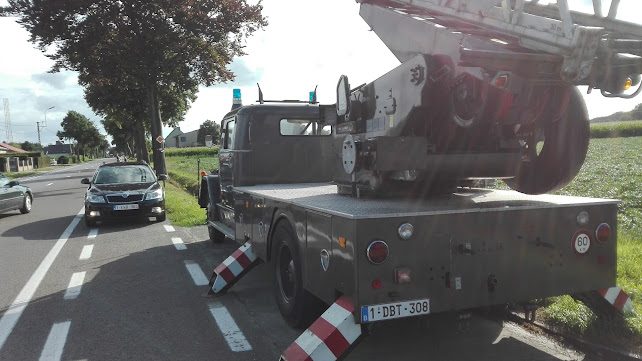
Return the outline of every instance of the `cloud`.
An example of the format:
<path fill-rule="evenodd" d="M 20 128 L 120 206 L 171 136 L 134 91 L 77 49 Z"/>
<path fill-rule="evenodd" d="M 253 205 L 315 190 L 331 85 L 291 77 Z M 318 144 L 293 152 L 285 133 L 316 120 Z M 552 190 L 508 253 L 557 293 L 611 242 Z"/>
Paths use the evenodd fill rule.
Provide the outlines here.
<path fill-rule="evenodd" d="M 42 73 L 34 74 L 30 77 L 36 82 L 51 86 L 55 89 L 60 90 L 64 89 L 71 85 L 77 84 L 77 76 L 75 73 L 68 71 L 64 71 L 57 73 Z"/>

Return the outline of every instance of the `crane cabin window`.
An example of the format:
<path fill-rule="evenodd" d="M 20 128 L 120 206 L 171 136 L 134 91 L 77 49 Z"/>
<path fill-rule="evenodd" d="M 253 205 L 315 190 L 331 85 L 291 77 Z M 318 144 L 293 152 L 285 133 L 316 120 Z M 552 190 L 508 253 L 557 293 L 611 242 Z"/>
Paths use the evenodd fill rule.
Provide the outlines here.
<path fill-rule="evenodd" d="M 280 134 L 286 136 L 328 136 L 332 134 L 332 127 L 328 125 L 321 126 L 316 120 L 306 119 L 281 119 L 280 124 Z"/>

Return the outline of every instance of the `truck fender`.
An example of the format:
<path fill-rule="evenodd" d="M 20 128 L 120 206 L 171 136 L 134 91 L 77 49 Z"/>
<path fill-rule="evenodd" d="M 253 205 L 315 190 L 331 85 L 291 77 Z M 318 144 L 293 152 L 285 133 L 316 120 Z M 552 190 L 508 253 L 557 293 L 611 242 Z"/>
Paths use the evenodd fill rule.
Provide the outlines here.
<path fill-rule="evenodd" d="M 276 229 L 276 225 L 280 222 L 287 222 L 292 228 L 299 239 L 298 243 L 300 244 L 299 232 L 297 232 L 296 224 L 293 215 L 290 213 L 281 209 L 275 209 L 272 219 L 272 223 L 268 232 L 267 239 L 266 250 L 267 258 L 266 262 L 270 262 L 271 258 L 273 235 L 274 230 Z"/>
<path fill-rule="evenodd" d="M 208 204 L 210 205 L 210 209 L 214 210 L 216 204 L 220 202 L 220 198 L 221 194 L 220 187 L 219 175 L 215 174 L 210 174 L 203 176 L 201 180 L 200 191 L 198 202 L 201 208 L 207 208 Z"/>

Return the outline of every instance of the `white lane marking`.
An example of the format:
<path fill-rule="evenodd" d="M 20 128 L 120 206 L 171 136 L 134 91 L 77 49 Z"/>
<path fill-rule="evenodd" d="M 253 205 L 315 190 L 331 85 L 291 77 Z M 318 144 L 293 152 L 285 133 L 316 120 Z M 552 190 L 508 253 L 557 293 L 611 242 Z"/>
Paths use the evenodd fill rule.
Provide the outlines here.
<path fill-rule="evenodd" d="M 79 212 L 47 255 L 18 295 L 0 319 L 0 348 L 1 350 L 6 340 L 10 334 L 27 306 L 33 297 L 36 290 L 73 231 L 80 221 L 84 214 L 84 206 Z"/>
<path fill-rule="evenodd" d="M 96 237 L 98 233 L 98 228 L 92 228 L 89 233 L 87 237 L 87 239 L 92 239 L 96 238 Z"/>
<path fill-rule="evenodd" d="M 190 274 L 196 286 L 201 286 L 208 285 L 209 281 L 208 279 L 198 264 L 191 260 L 184 260 L 185 266 Z"/>
<path fill-rule="evenodd" d="M 61 359 L 64 348 L 70 327 L 71 321 L 65 321 L 67 322 L 55 323 L 52 327 L 48 336 L 45 344 L 39 359 L 41 361 L 58 361 Z"/>
<path fill-rule="evenodd" d="M 165 228 L 167 232 L 174 232 L 175 230 L 173 226 L 169 225 L 164 225 Z"/>
<path fill-rule="evenodd" d="M 243 351 L 249 351 L 253 349 L 233 319 L 231 315 L 223 305 L 219 303 L 214 303 L 209 305 L 210 311 L 223 335 L 232 351 L 236 352 Z"/>
<path fill-rule="evenodd" d="M 176 237 L 172 237 L 172 239 L 171 239 L 174 245 L 177 250 L 186 250 L 187 248 L 183 242 L 181 238 Z"/>
<path fill-rule="evenodd" d="M 93 244 L 91 245 L 85 245 L 82 250 L 80 255 L 79 260 L 85 260 L 90 258 L 91 257 L 94 245 Z"/>
<path fill-rule="evenodd" d="M 65 300 L 75 299 L 79 296 L 84 280 L 86 273 L 85 271 L 81 272 L 77 272 L 73 274 L 71 278 L 64 297 Z"/>
<path fill-rule="evenodd" d="M 55 184 L 53 183 L 49 183 L 45 186 L 49 186 Z"/>
<path fill-rule="evenodd" d="M 72 176 L 70 175 L 65 176 L 68 178 L 69 178 Z"/>

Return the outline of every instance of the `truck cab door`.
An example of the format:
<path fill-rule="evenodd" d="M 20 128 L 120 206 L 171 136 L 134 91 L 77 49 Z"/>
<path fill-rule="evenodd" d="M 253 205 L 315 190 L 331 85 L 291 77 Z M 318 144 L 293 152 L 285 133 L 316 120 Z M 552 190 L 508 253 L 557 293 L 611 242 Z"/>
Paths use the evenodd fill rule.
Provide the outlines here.
<path fill-rule="evenodd" d="M 221 201 L 228 206 L 233 207 L 233 196 L 232 189 L 234 182 L 234 160 L 235 156 L 234 149 L 234 143 L 236 123 L 236 117 L 234 116 L 223 120 L 221 124 L 221 147 L 219 151 L 219 173 L 221 189 Z"/>

